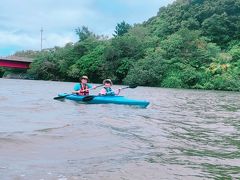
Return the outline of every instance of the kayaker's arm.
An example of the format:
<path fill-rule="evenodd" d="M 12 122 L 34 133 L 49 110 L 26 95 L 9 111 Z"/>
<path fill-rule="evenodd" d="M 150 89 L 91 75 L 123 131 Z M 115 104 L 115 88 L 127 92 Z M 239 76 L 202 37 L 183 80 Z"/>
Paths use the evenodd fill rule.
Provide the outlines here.
<path fill-rule="evenodd" d="M 104 88 L 100 90 L 102 91 L 99 92 L 99 95 L 103 95 L 101 96 L 106 95 L 106 93 L 107 93 L 105 89 Z"/>
<path fill-rule="evenodd" d="M 99 86 L 94 86 L 90 88 L 89 89 L 89 90 L 98 88 L 99 87 L 104 86 L 102 85 L 97 85 Z M 75 90 L 71 92 L 74 94 L 79 94 L 80 92 L 80 90 Z M 85 91 L 84 89 L 83 91 Z"/>
<path fill-rule="evenodd" d="M 72 91 L 73 94 L 76 94 L 80 93 L 80 90 L 76 91 Z"/>
<path fill-rule="evenodd" d="M 72 91 L 73 94 L 79 94 L 81 92 L 79 91 L 85 92 L 87 90 L 80 90 L 76 91 Z"/>
<path fill-rule="evenodd" d="M 121 88 L 120 88 L 115 91 L 115 95 L 119 95 L 121 90 Z"/>

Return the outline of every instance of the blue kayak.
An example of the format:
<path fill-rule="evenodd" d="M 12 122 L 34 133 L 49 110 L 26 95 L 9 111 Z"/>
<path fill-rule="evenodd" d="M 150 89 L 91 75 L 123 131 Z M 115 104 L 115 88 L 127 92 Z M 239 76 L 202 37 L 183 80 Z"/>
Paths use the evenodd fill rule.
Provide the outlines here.
<path fill-rule="evenodd" d="M 130 105 L 144 107 L 144 108 L 148 106 L 149 104 L 149 102 L 148 101 L 140 100 L 129 99 L 124 97 L 125 96 L 81 96 L 73 94 L 66 95 L 68 94 L 65 93 L 63 93 L 58 95 L 59 97 L 64 96 L 65 96 L 65 99 L 73 100 L 75 101 L 87 103 L 94 104 L 106 104 L 110 103 L 113 104 Z M 90 100 L 85 101 L 86 97 L 87 98 L 90 97 Z"/>

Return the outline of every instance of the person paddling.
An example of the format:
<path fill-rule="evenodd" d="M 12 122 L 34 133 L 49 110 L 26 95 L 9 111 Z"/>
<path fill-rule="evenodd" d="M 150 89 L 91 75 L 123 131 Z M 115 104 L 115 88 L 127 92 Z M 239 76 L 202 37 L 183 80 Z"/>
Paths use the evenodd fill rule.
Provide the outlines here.
<path fill-rule="evenodd" d="M 89 95 L 89 90 L 92 89 L 96 89 L 96 86 L 92 86 L 91 84 L 87 83 L 89 79 L 88 78 L 87 76 L 83 76 L 79 79 L 80 81 L 80 83 L 75 84 L 73 93 L 83 96 L 85 96 Z"/>
<path fill-rule="evenodd" d="M 100 91 L 99 95 L 106 96 L 112 96 L 119 95 L 120 91 L 120 89 L 119 89 L 116 91 L 114 91 L 111 87 L 113 84 L 111 80 L 112 79 L 105 79 L 103 82 L 104 88 Z"/>

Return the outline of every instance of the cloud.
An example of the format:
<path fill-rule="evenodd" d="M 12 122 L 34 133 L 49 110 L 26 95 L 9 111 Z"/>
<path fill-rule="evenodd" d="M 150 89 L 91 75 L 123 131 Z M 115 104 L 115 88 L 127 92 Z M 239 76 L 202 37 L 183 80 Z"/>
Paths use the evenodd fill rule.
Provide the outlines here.
<path fill-rule="evenodd" d="M 74 30 L 78 27 L 85 25 L 89 27 L 89 29 L 98 34 L 110 35 L 112 34 L 117 23 L 121 22 L 123 20 L 131 24 L 135 23 L 139 23 L 157 14 L 158 8 L 171 2 L 174 0 L 165 0 L 161 1 L 157 0 L 116 0 L 112 1 L 106 0 L 46 0 L 10 0 L 6 1 L 0 1 L 1 12 L 0 19 L 0 55 L 12 52 L 11 46 L 13 50 L 40 49 L 40 30 L 42 26 L 44 30 L 43 37 L 44 35 L 43 47 L 45 48 L 57 46 L 62 46 L 69 41 L 74 42 L 78 40 Z"/>
<path fill-rule="evenodd" d="M 39 50 L 41 42 L 40 37 L 40 35 L 37 39 L 35 35 L 26 34 L 24 33 L 12 32 L 1 32 L 0 35 L 0 39 L 1 39 L 0 43 L 0 47 L 4 47 L 5 44 L 9 44 L 14 46 L 15 47 L 22 47 L 23 49 L 27 49 L 30 47 L 34 50 Z M 75 39 L 75 37 L 71 34 L 73 33 L 65 33 L 64 36 L 60 34 L 54 33 L 50 33 L 45 36 L 48 38 L 43 38 L 43 46 L 48 47 L 54 47 L 55 45 L 62 46 L 69 42 L 73 42 Z"/>

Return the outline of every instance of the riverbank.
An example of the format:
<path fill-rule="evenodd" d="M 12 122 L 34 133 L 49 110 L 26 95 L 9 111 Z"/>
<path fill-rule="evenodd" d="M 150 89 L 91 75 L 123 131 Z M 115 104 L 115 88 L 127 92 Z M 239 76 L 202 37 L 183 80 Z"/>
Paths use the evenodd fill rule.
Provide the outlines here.
<path fill-rule="evenodd" d="M 10 73 L 5 76 L 1 77 L 4 79 L 15 79 L 30 80 L 34 80 L 30 75 L 26 73 L 18 74 Z M 209 91 L 218 91 L 235 92 L 239 92 L 240 90 L 240 89 L 232 90 L 233 89 L 224 88 L 224 90 L 220 89 L 206 89 L 202 87 L 186 88 L 176 88 L 172 87 L 171 89 L 194 90 Z M 63 82 L 74 83 L 78 83 L 78 81 L 69 81 L 53 80 L 42 80 L 40 81 L 59 82 Z M 158 88 L 162 88 L 169 89 L 169 88 L 168 87 L 152 86 L 142 86 L 140 87 Z M 114 82 L 114 85 L 123 86 L 128 86 L 128 84 L 115 84 Z M 101 82 L 90 82 L 90 84 L 101 84 Z M 36 80 L 34 81 L 39 81 L 40 79 Z M 136 84 L 135 84 L 133 85 L 138 85 Z"/>

